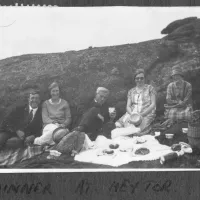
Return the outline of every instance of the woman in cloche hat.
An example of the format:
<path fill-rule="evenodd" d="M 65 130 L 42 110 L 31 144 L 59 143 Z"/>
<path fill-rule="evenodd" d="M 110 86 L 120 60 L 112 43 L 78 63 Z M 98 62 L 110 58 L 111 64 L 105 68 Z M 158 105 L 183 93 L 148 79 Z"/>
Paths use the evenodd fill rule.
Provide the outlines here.
<path fill-rule="evenodd" d="M 135 74 L 134 78 L 136 85 L 136 87 L 132 88 L 128 93 L 127 107 L 126 108 L 127 111 L 124 116 L 123 116 L 115 123 L 116 127 L 117 128 L 112 131 L 112 138 L 114 138 L 123 135 L 133 135 L 131 134 L 140 135 L 144 135 L 149 133 L 151 129 L 151 124 L 154 119 L 155 119 L 156 103 L 156 92 L 153 86 L 146 84 L 145 83 L 145 73 L 143 69 L 138 69 Z"/>
<path fill-rule="evenodd" d="M 192 110 L 192 97 L 191 99 L 192 93 L 192 88 L 191 84 L 184 80 L 184 78 L 182 70 L 177 64 L 176 66 L 172 67 L 172 71 L 171 76 L 173 80 L 168 86 L 167 88 L 167 92 L 166 99 L 167 103 L 165 106 L 166 110 L 165 115 L 166 118 L 171 120 L 172 122 L 189 120 Z"/>

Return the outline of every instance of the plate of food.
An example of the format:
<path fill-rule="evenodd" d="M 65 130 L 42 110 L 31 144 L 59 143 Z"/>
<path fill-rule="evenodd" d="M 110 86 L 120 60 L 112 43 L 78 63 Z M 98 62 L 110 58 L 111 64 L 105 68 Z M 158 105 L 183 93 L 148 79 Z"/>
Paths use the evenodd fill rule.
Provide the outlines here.
<path fill-rule="evenodd" d="M 115 149 L 119 148 L 119 144 L 110 144 L 109 147 L 111 149 Z"/>
<path fill-rule="evenodd" d="M 142 156 L 146 155 L 150 153 L 150 150 L 149 149 L 145 147 L 141 147 L 141 148 L 136 149 L 133 154 L 134 155 L 138 156 Z"/>

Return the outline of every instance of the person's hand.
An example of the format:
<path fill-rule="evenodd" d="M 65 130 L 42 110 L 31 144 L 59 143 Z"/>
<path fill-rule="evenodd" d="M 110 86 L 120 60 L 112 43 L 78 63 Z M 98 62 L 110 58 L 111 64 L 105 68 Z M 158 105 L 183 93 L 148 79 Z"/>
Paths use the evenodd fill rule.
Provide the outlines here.
<path fill-rule="evenodd" d="M 178 100 L 178 104 L 180 104 L 184 101 Z"/>
<path fill-rule="evenodd" d="M 131 112 L 133 111 L 129 110 L 126 112 L 130 115 L 133 113 Z"/>
<path fill-rule="evenodd" d="M 28 146 L 32 144 L 33 144 L 35 137 L 36 136 L 32 135 L 27 137 L 26 137 L 24 142 L 26 146 Z"/>
<path fill-rule="evenodd" d="M 97 114 L 98 118 L 102 120 L 103 123 L 104 121 L 104 117 L 102 115 L 98 114 L 98 116 Z"/>
<path fill-rule="evenodd" d="M 178 102 L 178 107 L 180 107 L 184 106 L 184 102 L 180 100 Z"/>
<path fill-rule="evenodd" d="M 139 114 L 143 117 L 144 117 L 147 115 L 143 112 Z"/>
<path fill-rule="evenodd" d="M 115 123 L 116 128 L 121 128 L 123 126 L 118 122 Z"/>
<path fill-rule="evenodd" d="M 75 157 L 76 154 L 78 154 L 78 152 L 74 150 L 72 150 L 71 156 L 74 157 Z"/>
<path fill-rule="evenodd" d="M 22 140 L 24 139 L 25 135 L 25 133 L 23 131 L 19 130 L 17 131 L 16 132 L 17 136 Z"/>

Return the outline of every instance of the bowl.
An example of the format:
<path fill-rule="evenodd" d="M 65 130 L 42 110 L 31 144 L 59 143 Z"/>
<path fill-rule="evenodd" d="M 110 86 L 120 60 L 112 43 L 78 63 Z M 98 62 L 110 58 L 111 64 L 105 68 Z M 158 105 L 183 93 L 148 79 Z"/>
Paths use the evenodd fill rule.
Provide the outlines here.
<path fill-rule="evenodd" d="M 188 128 L 182 128 L 182 132 L 184 133 L 188 133 Z"/>
<path fill-rule="evenodd" d="M 133 113 L 132 115 L 131 113 L 130 119 L 130 123 L 134 124 L 135 126 L 139 126 L 141 124 L 142 120 L 142 116 L 141 115 L 137 113 Z"/>
<path fill-rule="evenodd" d="M 162 134 L 158 131 L 155 132 L 155 137 L 161 136 L 159 135 Z"/>
<path fill-rule="evenodd" d="M 167 133 L 169 134 L 165 134 L 165 137 L 168 139 L 172 139 L 174 136 L 174 134 L 173 134 Z"/>

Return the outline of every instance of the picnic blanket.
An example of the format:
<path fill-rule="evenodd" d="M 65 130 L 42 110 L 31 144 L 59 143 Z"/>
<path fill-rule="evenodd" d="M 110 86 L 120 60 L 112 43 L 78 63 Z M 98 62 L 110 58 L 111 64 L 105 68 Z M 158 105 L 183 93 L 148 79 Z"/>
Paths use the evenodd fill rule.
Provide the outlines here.
<path fill-rule="evenodd" d="M 15 149 L 5 149 L 0 151 L 0 166 L 9 166 L 14 164 L 18 162 L 22 162 L 23 161 L 31 158 L 35 156 L 43 153 L 44 151 L 44 147 L 40 146 L 28 146 L 28 147 L 21 149 L 23 148 Z"/>
<path fill-rule="evenodd" d="M 93 142 L 93 146 L 90 146 L 90 148 L 81 152 L 75 156 L 75 160 L 80 162 L 84 162 L 98 164 L 107 165 L 115 167 L 134 161 L 147 161 L 156 160 L 160 158 L 161 156 L 166 154 L 172 152 L 171 148 L 169 146 L 165 145 L 161 145 L 155 137 L 150 135 L 144 135 L 146 136 L 136 137 L 136 136 L 132 138 L 128 137 L 120 137 L 113 139 L 108 139 L 103 136 L 98 136 L 96 140 L 96 141 Z M 105 149 L 109 149 L 110 144 L 117 144 L 120 146 L 116 149 L 114 149 L 114 153 L 110 155 L 111 154 L 105 154 L 103 153 Z M 141 148 L 147 148 L 149 151 L 149 153 L 145 155 L 137 155 L 133 152 Z"/>

